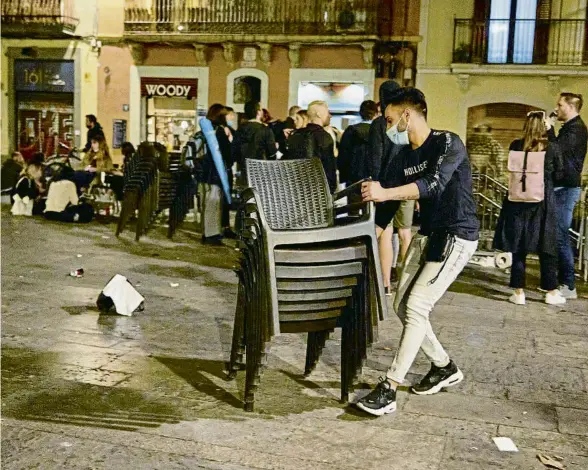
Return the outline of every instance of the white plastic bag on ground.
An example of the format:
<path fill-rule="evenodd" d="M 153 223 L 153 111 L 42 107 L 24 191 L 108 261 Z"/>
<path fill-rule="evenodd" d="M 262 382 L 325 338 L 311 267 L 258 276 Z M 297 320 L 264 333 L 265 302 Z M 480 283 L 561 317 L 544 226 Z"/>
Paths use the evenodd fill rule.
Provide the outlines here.
<path fill-rule="evenodd" d="M 145 299 L 142 295 L 138 293 L 134 287 L 127 281 L 127 278 L 117 273 L 102 290 L 104 295 L 111 298 L 114 304 L 117 313 L 122 315 L 129 316 L 136 310 Z"/>

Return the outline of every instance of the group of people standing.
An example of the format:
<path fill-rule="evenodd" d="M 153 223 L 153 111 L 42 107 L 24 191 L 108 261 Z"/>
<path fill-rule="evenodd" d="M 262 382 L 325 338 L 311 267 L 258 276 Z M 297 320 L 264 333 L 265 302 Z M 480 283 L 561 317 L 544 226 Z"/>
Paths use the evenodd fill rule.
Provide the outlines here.
<path fill-rule="evenodd" d="M 296 106 L 290 108 L 288 118 L 283 121 L 268 120 L 268 114 L 257 101 L 250 101 L 244 105 L 244 113 L 236 130 L 231 123 L 235 122 L 234 112 L 221 104 L 215 104 L 210 107 L 206 116 L 213 125 L 218 146 L 224 165 L 224 171 L 227 176 L 231 192 L 235 183 L 243 187 L 246 180 L 246 159 L 270 160 L 306 158 L 318 157 L 323 164 L 331 192 L 337 190 L 337 174 L 336 155 L 340 140 L 338 131 L 329 124 L 331 116 L 327 104 L 322 101 L 311 102 L 306 111 Z M 204 134 L 200 131 L 185 145 L 195 163 L 195 171 L 200 187 L 199 193 L 202 197 L 203 227 L 203 242 L 208 243 L 220 243 L 223 237 L 235 237 L 234 233 L 230 227 L 229 206 L 221 190 L 221 176 L 212 156 L 210 147 L 211 143 L 206 141 Z"/>

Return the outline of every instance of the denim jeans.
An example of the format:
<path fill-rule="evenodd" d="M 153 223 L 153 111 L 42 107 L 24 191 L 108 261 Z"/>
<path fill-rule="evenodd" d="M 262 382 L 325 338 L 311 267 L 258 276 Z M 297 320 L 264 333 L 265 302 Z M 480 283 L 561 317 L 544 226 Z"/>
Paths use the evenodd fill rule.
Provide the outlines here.
<path fill-rule="evenodd" d="M 396 383 L 402 383 L 420 348 L 427 358 L 438 367 L 445 367 L 449 362 L 449 357 L 433 332 L 429 316 L 435 305 L 462 271 L 476 250 L 478 242 L 464 240 L 456 237 L 452 248 L 445 262 L 424 262 L 427 241 L 426 237 L 418 236 L 413 238 L 405 260 L 398 293 L 399 298 L 395 305 L 396 311 L 404 326 L 399 345 L 392 364 L 385 376 Z M 412 259 L 416 260 L 419 253 L 421 257 L 419 266 L 412 280 L 408 280 L 406 271 L 410 270 Z"/>
<path fill-rule="evenodd" d="M 559 261 L 558 270 L 558 277 L 559 283 L 568 286 L 571 290 L 575 289 L 574 262 L 574 257 L 570 240 L 569 232 L 572 222 L 573 213 L 575 205 L 579 201 L 581 193 L 581 188 L 559 187 L 555 189 L 558 224 L 557 236 Z"/>

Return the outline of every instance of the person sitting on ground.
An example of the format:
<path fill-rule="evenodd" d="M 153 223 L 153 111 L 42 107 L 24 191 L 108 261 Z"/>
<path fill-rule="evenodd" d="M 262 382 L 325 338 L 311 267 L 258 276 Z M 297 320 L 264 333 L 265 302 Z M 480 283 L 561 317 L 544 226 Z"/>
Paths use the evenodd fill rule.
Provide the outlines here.
<path fill-rule="evenodd" d="M 0 188 L 3 192 L 5 191 L 10 192 L 16 185 L 24 168 L 25 164 L 24 158 L 20 152 L 15 151 L 8 160 L 5 161 L 1 169 L 1 179 Z"/>
<path fill-rule="evenodd" d="M 554 183 L 564 170 L 558 142 L 548 142 L 548 138 L 543 111 L 529 112 L 524 128 L 523 138 L 513 141 L 510 146 L 511 151 L 545 152 L 544 169 L 544 198 L 542 202 L 514 202 L 505 197 L 495 232 L 494 249 L 512 253 L 512 264 L 510 280 L 510 287 L 515 290 L 508 300 L 512 303 L 519 305 L 525 305 L 525 281 L 526 259 L 528 253 L 538 253 L 540 262 L 541 288 L 546 291 L 545 302 L 552 305 L 564 304 L 566 300 L 558 289 L 558 277 L 557 213 L 556 196 L 554 190 Z"/>
<path fill-rule="evenodd" d="M 21 173 L 19 178 L 11 193 L 11 200 L 13 204 L 11 211 L 13 215 L 23 215 L 30 216 L 42 213 L 43 207 L 43 202 L 42 198 L 45 192 L 45 187 L 43 179 L 43 166 L 38 163 L 30 163 Z"/>
<path fill-rule="evenodd" d="M 45 209 L 43 214 L 46 219 L 51 220 L 65 222 L 77 222 L 86 223 L 92 220 L 94 213 L 92 206 L 86 203 L 79 203 L 76 186 L 73 180 L 74 176 L 74 172 L 70 167 L 65 167 L 55 178 L 50 184 Z"/>

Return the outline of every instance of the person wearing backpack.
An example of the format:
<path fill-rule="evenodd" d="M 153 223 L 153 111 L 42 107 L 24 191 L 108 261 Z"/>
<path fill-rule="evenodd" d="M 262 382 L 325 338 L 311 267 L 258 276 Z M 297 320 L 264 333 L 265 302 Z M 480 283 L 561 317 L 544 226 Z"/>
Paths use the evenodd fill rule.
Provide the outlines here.
<path fill-rule="evenodd" d="M 255 101 L 248 101 L 244 107 L 244 113 L 247 121 L 243 123 L 235 133 L 234 139 L 232 143 L 232 150 L 233 160 L 237 163 L 240 174 L 239 181 L 241 185 L 245 182 L 245 159 L 272 160 L 276 159 L 277 148 L 275 139 L 272 130 L 261 122 L 263 111 L 259 102 Z"/>
<path fill-rule="evenodd" d="M 525 305 L 525 275 L 527 253 L 539 253 L 541 279 L 541 288 L 547 291 L 544 300 L 549 305 L 563 305 L 566 301 L 558 289 L 557 269 L 558 265 L 557 238 L 557 209 L 554 188 L 554 180 L 561 174 L 562 166 L 559 148 L 556 142 L 548 142 L 547 131 L 544 120 L 545 114 L 542 110 L 528 113 L 523 132 L 523 138 L 513 141 L 510 146 L 508 168 L 510 173 L 509 180 L 509 195 L 504 201 L 496 228 L 493 246 L 499 250 L 512 253 L 512 261 L 510 286 L 515 292 L 508 298 L 509 302 L 519 305 Z"/>
<path fill-rule="evenodd" d="M 334 149 L 333 140 L 331 136 L 324 128 L 329 125 L 331 116 L 326 102 L 322 101 L 314 101 L 310 103 L 307 111 L 309 120 L 307 126 L 292 133 L 288 139 L 287 144 L 288 148 L 287 159 L 296 159 L 319 158 L 323 166 L 328 182 L 331 193 L 335 192 L 337 188 L 336 162 L 334 154 Z"/>

